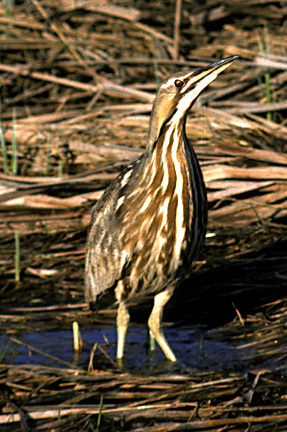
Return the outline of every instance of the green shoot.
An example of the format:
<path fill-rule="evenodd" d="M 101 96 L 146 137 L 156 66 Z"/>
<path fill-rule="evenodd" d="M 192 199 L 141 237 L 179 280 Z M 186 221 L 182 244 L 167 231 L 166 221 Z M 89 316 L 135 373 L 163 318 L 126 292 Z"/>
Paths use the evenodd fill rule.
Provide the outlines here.
<path fill-rule="evenodd" d="M 99 432 L 100 430 L 101 417 L 102 413 L 103 405 L 103 395 L 102 393 L 100 399 L 99 414 L 98 413 L 97 423 L 96 432 Z"/>
<path fill-rule="evenodd" d="M 58 177 L 62 177 L 63 173 L 63 162 L 62 158 L 59 159 L 58 172 Z"/>
<path fill-rule="evenodd" d="M 9 172 L 8 163 L 7 152 L 7 148 L 4 133 L 3 128 L 1 122 L 0 123 L 0 134 L 1 148 L 3 160 L 3 170 L 4 174 L 8 174 Z"/>
<path fill-rule="evenodd" d="M 5 17 L 11 17 L 12 15 L 12 11 L 14 7 L 14 0 L 6 0 L 4 1 L 5 13 Z"/>
<path fill-rule="evenodd" d="M 0 119 L 0 142 L 1 150 L 3 161 L 3 170 L 4 174 L 9 174 L 10 171 L 13 175 L 17 175 L 18 171 L 18 149 L 17 145 L 16 126 L 16 109 L 13 109 L 12 122 L 12 127 L 11 158 L 11 172 L 9 168 L 7 148 L 4 131 L 2 124 Z"/>
<path fill-rule="evenodd" d="M 20 256 L 20 242 L 19 233 L 17 230 L 14 232 L 15 244 L 15 282 L 19 282 L 20 280 L 20 269 L 21 265 Z"/>
<path fill-rule="evenodd" d="M 265 222 L 261 217 L 258 212 L 256 208 L 253 204 L 254 203 L 250 203 L 250 205 L 255 214 L 260 225 L 267 230 L 269 230 L 268 226 Z"/>
<path fill-rule="evenodd" d="M 265 69 L 264 67 L 264 84 L 265 84 L 264 88 L 263 95 L 265 98 L 265 103 L 267 104 L 272 102 L 271 85 L 271 81 L 270 68 L 266 67 Z M 265 26 L 264 31 L 264 43 L 260 37 L 258 39 L 259 51 L 262 53 L 270 53 L 270 39 L 268 30 Z M 267 120 L 272 121 L 272 112 L 268 111 L 266 115 Z"/>
<path fill-rule="evenodd" d="M 17 175 L 18 167 L 18 152 L 16 134 L 16 109 L 13 109 L 13 113 L 12 130 L 12 151 L 11 166 L 11 170 L 13 175 Z"/>
<path fill-rule="evenodd" d="M 270 70 L 269 68 L 265 68 L 264 74 L 265 80 L 265 91 L 266 103 L 268 103 L 272 102 L 271 91 L 270 74 Z M 266 53 L 270 53 L 270 42 L 269 33 L 267 27 L 265 27 L 264 30 L 265 47 Z M 272 120 L 272 114 L 271 112 L 267 112 L 267 120 L 273 121 Z"/>
<path fill-rule="evenodd" d="M 8 336 L 4 335 L 4 338 L 3 336 L 0 348 L 0 363 L 3 363 L 6 353 L 9 348 L 9 347 L 11 344 L 11 340 L 6 337 Z"/>
<path fill-rule="evenodd" d="M 58 410 L 58 414 L 57 423 L 59 427 L 61 423 L 61 408 L 59 408 Z"/>

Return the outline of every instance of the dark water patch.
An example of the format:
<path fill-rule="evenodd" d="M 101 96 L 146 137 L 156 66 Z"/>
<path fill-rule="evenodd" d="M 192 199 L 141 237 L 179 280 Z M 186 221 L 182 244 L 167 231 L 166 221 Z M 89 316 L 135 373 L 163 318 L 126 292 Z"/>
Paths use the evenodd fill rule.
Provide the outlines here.
<path fill-rule="evenodd" d="M 252 361 L 253 353 L 252 349 L 238 349 L 238 345 L 227 341 L 219 341 L 208 331 L 200 329 L 182 328 L 165 328 L 165 334 L 178 359 L 176 363 L 167 362 L 159 346 L 151 356 L 147 349 L 147 331 L 145 326 L 130 327 L 128 333 L 123 368 L 131 373 L 151 373 L 162 372 L 185 373 L 193 370 L 202 371 L 243 371 L 248 369 Z M 35 352 L 23 345 L 17 343 L 4 336 L 0 337 L 0 343 L 3 355 L 2 363 L 17 364 L 24 364 L 66 367 L 62 362 L 66 362 L 82 368 L 87 369 L 92 348 L 96 342 L 102 347 L 111 359 L 115 361 L 116 330 L 114 327 L 88 330 L 84 329 L 81 331 L 83 342 L 83 351 L 79 356 L 75 357 L 73 349 L 73 343 L 72 332 L 68 330 L 35 332 L 20 335 L 18 339 L 44 353 Z M 100 370 L 111 367 L 111 363 L 101 350 L 97 347 L 93 360 L 93 367 Z M 54 356 L 62 361 L 58 361 L 47 356 Z"/>

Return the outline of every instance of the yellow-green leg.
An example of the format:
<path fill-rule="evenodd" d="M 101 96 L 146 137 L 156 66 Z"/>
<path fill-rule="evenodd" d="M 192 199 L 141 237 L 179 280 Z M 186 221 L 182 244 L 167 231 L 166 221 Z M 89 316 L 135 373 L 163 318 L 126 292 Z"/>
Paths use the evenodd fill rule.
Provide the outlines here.
<path fill-rule="evenodd" d="M 124 350 L 126 334 L 129 323 L 130 318 L 129 313 L 127 307 L 124 303 L 120 303 L 119 306 L 117 314 L 117 359 L 122 359 L 124 354 Z"/>
<path fill-rule="evenodd" d="M 169 346 L 166 340 L 162 330 L 162 322 L 161 324 L 162 319 L 163 309 L 165 305 L 173 294 L 173 289 L 169 289 L 155 296 L 154 301 L 154 306 L 148 321 L 148 324 L 150 331 L 151 336 L 150 341 L 151 350 L 154 349 L 154 338 L 160 346 L 166 356 L 168 360 L 175 362 L 177 360 L 172 350 Z"/>
<path fill-rule="evenodd" d="M 117 285 L 115 292 L 115 296 L 119 303 L 117 314 L 117 361 L 118 359 L 121 366 L 121 361 L 123 357 L 124 353 L 125 342 L 126 334 L 128 327 L 130 319 L 128 309 L 126 305 L 122 299 L 124 291 L 124 286 L 123 281 L 120 280 Z"/>

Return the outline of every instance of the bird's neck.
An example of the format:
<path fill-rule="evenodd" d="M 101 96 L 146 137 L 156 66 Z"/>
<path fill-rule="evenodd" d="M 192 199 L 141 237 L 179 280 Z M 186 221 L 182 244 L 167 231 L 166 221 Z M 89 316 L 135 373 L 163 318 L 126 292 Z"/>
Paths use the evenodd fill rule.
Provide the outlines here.
<path fill-rule="evenodd" d="M 145 199 L 142 209 L 152 209 L 152 214 L 157 214 L 161 224 L 157 231 L 160 242 L 163 230 L 166 230 L 166 240 L 168 244 L 173 244 L 169 253 L 171 257 L 170 268 L 175 270 L 179 264 L 182 254 L 182 250 L 188 243 L 188 259 L 190 263 L 198 254 L 203 242 L 207 217 L 206 195 L 200 167 L 196 156 L 186 136 L 185 129 L 185 121 L 168 125 L 161 133 L 152 150 L 148 150 L 141 179 L 141 186 L 145 192 Z"/>
<path fill-rule="evenodd" d="M 207 216 L 207 204 L 206 191 L 200 166 L 196 155 L 186 135 L 185 128 L 185 118 L 182 121 L 167 125 L 160 135 L 152 150 L 148 150 L 147 162 L 145 172 L 148 180 L 146 184 L 148 188 L 152 183 L 154 188 L 158 188 L 158 193 L 162 200 L 169 199 L 173 197 L 177 197 L 178 207 L 177 213 L 183 212 L 185 218 L 190 217 L 185 213 L 189 212 L 188 207 L 193 206 L 193 215 L 200 214 L 200 218 L 206 222 Z M 201 232 L 205 233 L 203 227 Z"/>
<path fill-rule="evenodd" d="M 158 139 L 152 144 L 149 140 L 147 150 L 147 164 L 153 172 L 153 176 L 162 174 L 162 184 L 164 188 L 167 187 L 167 182 L 174 184 L 178 176 L 182 175 L 182 171 L 185 160 L 185 152 L 186 152 L 184 136 L 185 136 L 185 122 L 183 121 L 179 123 L 170 123 L 163 127 Z"/>

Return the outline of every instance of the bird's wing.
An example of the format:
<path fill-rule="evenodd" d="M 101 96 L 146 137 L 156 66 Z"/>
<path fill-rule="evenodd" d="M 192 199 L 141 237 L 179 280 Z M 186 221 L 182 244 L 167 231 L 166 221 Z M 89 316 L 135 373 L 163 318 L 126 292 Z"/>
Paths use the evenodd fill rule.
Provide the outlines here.
<path fill-rule="evenodd" d="M 131 166 L 124 170 L 115 180 L 106 190 L 104 194 L 93 208 L 90 225 L 88 232 L 86 248 L 85 279 L 85 297 L 87 302 L 95 302 L 98 295 L 113 287 L 120 278 L 127 259 L 121 249 L 119 242 L 119 236 L 116 218 L 116 210 L 124 176 L 131 171 Z"/>

